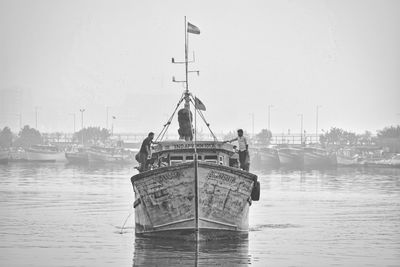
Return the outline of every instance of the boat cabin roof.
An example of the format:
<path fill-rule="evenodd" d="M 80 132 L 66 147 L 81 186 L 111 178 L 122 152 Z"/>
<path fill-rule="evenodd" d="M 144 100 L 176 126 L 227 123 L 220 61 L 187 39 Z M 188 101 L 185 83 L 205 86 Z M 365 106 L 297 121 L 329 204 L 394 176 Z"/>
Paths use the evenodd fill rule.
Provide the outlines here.
<path fill-rule="evenodd" d="M 154 148 L 154 153 L 161 154 L 170 152 L 183 153 L 193 153 L 195 146 L 193 141 L 184 141 L 181 140 L 177 141 L 167 141 L 159 142 Z M 230 155 L 232 155 L 235 153 L 234 146 L 228 143 L 216 141 L 196 141 L 196 149 L 198 153 L 207 153 L 214 152 L 212 153 L 220 152 L 224 152 Z"/>

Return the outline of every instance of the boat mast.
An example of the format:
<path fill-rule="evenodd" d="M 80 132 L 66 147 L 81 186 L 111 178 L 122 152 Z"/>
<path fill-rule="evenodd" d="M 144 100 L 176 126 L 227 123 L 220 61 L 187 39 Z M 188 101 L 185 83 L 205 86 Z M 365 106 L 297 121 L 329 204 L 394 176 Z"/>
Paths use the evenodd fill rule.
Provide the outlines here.
<path fill-rule="evenodd" d="M 188 76 L 188 37 L 187 26 L 186 15 L 184 18 L 185 28 L 184 26 L 185 34 L 185 107 L 186 109 L 190 109 L 190 99 L 189 95 Z"/>
<path fill-rule="evenodd" d="M 194 143 L 194 156 L 193 154 L 194 160 L 194 191 L 195 213 L 195 233 L 196 241 L 200 240 L 199 239 L 199 213 L 198 180 L 198 158 L 196 144 L 196 126 L 195 124 Z M 185 93 L 185 108 L 189 110 L 190 110 L 190 98 L 188 82 L 188 36 L 186 16 L 184 17 L 185 29 L 185 75 L 186 81 L 185 86 L 186 84 Z M 194 105 L 195 119 L 196 117 L 196 105 Z"/>

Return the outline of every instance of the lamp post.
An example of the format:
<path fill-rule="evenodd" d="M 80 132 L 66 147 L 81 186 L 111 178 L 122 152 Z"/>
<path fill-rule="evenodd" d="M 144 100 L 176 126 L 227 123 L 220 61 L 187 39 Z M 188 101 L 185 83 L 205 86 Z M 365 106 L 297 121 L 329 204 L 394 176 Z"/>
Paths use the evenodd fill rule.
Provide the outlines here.
<path fill-rule="evenodd" d="M 109 113 L 109 108 L 111 107 L 107 106 L 106 107 L 106 129 L 108 129 L 108 125 Z"/>
<path fill-rule="evenodd" d="M 323 106 L 320 105 L 317 105 L 316 108 L 316 143 L 318 143 L 318 128 L 319 112 L 319 108 Z"/>
<path fill-rule="evenodd" d="M 272 132 L 270 126 L 270 111 L 271 107 L 275 107 L 272 105 L 268 105 L 268 130 Z"/>
<path fill-rule="evenodd" d="M 40 108 L 36 106 L 35 109 L 35 128 L 37 131 L 38 127 L 38 108 Z"/>
<path fill-rule="evenodd" d="M 299 114 L 297 115 L 301 117 L 301 141 L 300 139 L 302 145 L 303 143 L 303 114 Z"/>
<path fill-rule="evenodd" d="M 81 134 L 82 138 L 82 146 L 84 142 L 84 140 L 83 133 L 84 135 L 83 128 L 83 124 L 84 126 L 83 121 L 83 115 L 85 111 L 85 109 L 80 109 L 81 115 L 81 130 L 82 130 Z"/>
<path fill-rule="evenodd" d="M 111 132 L 111 136 L 113 136 L 113 130 L 114 120 L 117 118 L 114 116 L 112 116 L 112 121 Z"/>

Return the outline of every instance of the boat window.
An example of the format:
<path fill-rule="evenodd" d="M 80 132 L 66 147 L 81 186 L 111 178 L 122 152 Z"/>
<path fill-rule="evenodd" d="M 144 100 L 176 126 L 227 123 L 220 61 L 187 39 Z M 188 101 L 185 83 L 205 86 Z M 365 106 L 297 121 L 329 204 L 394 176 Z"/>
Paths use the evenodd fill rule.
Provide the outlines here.
<path fill-rule="evenodd" d="M 186 163 L 187 162 L 193 161 L 193 156 L 186 156 L 185 159 Z M 198 160 L 202 161 L 200 160 L 202 159 L 200 155 L 198 155 Z"/>
<path fill-rule="evenodd" d="M 171 156 L 170 159 L 170 164 L 171 166 L 179 164 L 183 162 L 183 156 Z"/>
<path fill-rule="evenodd" d="M 204 161 L 209 163 L 213 163 L 218 164 L 218 159 L 217 155 L 205 155 L 204 157 Z"/>
<path fill-rule="evenodd" d="M 224 163 L 223 157 L 224 158 L 223 156 L 219 156 L 219 164 L 221 165 L 225 164 Z"/>

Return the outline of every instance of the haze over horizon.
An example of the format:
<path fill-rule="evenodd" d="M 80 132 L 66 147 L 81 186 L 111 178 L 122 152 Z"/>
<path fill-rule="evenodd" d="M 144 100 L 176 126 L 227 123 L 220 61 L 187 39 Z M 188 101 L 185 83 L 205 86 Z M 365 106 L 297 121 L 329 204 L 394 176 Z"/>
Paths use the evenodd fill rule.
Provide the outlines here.
<path fill-rule="evenodd" d="M 35 126 L 35 108 L 38 107 L 38 129 L 43 132 L 57 131 L 73 132 L 73 113 L 76 117 L 76 129 L 80 130 L 81 116 L 79 109 L 84 108 L 84 126 L 106 126 L 106 106 L 109 112 L 108 127 L 113 123 L 115 132 L 159 132 L 176 105 L 184 88 L 179 84 L 172 83 L 172 75 L 179 79 L 184 77 L 183 65 L 170 63 L 173 56 L 177 61 L 184 58 L 184 16 L 201 30 L 201 35 L 190 35 L 190 51 L 195 51 L 196 61 L 190 69 L 200 70 L 200 76 L 191 75 L 189 80 L 192 93 L 200 98 L 207 107 L 206 117 L 215 133 L 226 132 L 240 128 L 252 133 L 252 113 L 255 120 L 254 124 L 255 132 L 267 127 L 267 106 L 271 104 L 271 129 L 273 133 L 300 132 L 300 114 L 304 115 L 304 129 L 309 133 L 315 133 L 316 121 L 316 106 L 319 105 L 319 130 L 337 127 L 356 132 L 375 131 L 387 126 L 400 124 L 400 1 L 394 1 L 242 1 L 104 1 L 0 0 L 0 127 L 9 126 L 14 132 L 18 132 L 20 113 L 23 125 Z M 169 131 L 175 135 L 177 129 L 177 117 Z"/>

